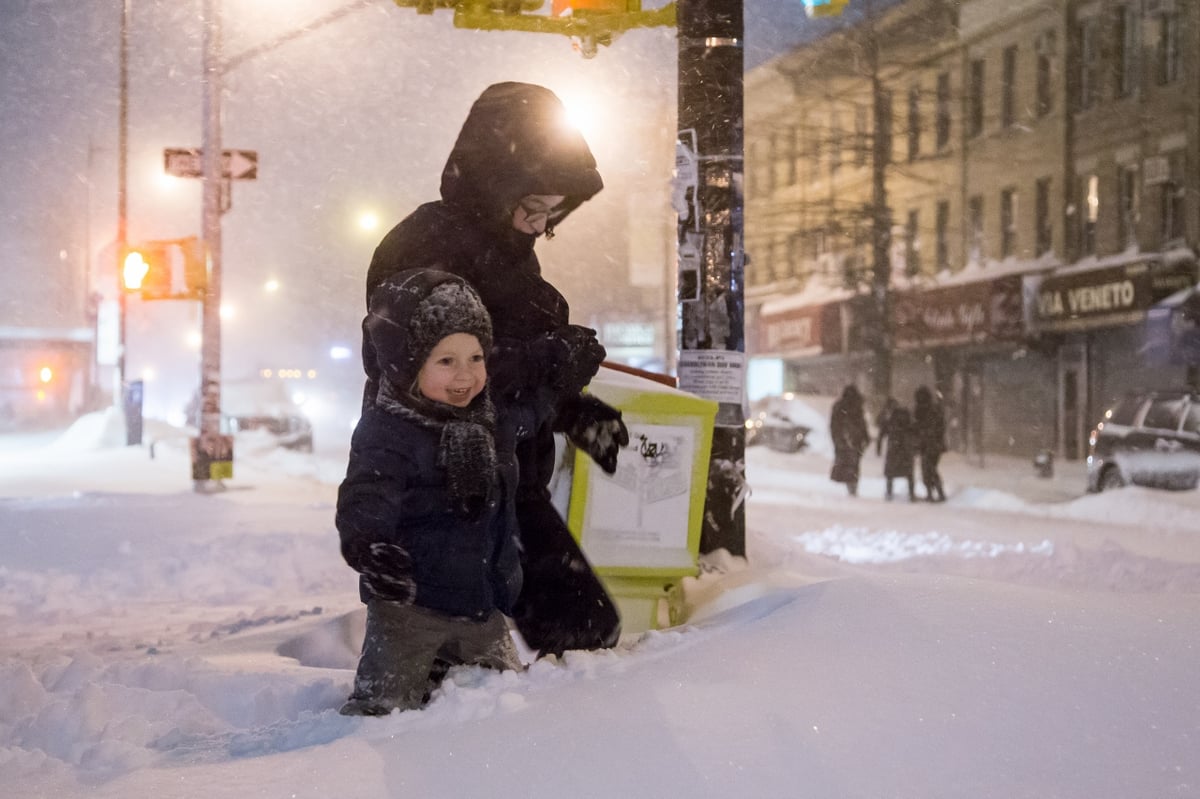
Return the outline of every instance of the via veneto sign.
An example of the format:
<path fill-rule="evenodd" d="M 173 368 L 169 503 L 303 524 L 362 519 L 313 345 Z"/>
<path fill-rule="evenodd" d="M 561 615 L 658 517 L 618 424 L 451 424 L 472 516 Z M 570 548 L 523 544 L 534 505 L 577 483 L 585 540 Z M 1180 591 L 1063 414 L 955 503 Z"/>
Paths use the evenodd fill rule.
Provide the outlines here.
<path fill-rule="evenodd" d="M 164 152 L 164 169 L 167 174 L 183 178 L 203 178 L 203 152 L 201 148 L 166 148 Z M 258 155 L 256 150 L 222 150 L 222 177 L 228 180 L 253 180 L 257 178 Z"/>

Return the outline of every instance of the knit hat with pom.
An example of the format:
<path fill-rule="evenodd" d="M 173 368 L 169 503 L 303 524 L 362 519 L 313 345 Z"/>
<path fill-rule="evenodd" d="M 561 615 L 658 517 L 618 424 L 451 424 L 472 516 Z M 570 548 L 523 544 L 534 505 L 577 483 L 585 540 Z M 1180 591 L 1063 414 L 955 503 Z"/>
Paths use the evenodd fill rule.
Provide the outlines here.
<path fill-rule="evenodd" d="M 363 321 L 364 335 L 373 347 L 380 372 L 392 385 L 402 390 L 409 390 L 415 383 L 421 369 L 433 348 L 444 338 L 455 333 L 467 333 L 477 338 L 485 354 L 491 350 L 492 332 L 490 316 L 476 292 L 462 279 L 452 274 L 430 269 L 416 269 L 399 273 L 387 279 L 371 293 L 368 316 Z"/>

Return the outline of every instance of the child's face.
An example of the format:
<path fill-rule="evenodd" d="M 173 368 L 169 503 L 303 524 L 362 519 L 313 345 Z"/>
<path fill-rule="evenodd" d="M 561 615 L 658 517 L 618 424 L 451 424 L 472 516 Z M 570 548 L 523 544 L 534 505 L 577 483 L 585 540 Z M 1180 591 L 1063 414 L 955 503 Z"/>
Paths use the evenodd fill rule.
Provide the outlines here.
<path fill-rule="evenodd" d="M 458 407 L 466 407 L 482 391 L 486 383 L 485 357 L 481 345 L 475 336 L 465 333 L 454 333 L 440 340 L 430 353 L 418 374 L 417 387 L 421 394 L 428 399 Z"/>

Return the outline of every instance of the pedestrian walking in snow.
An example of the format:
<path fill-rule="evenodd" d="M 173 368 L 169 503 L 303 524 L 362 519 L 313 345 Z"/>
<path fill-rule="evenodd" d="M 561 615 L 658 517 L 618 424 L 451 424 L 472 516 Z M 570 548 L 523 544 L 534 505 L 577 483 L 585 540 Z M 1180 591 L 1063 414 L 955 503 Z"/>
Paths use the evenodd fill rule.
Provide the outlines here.
<path fill-rule="evenodd" d="M 940 399 L 935 400 L 933 393 L 926 386 L 920 386 L 914 394 L 914 421 L 922 478 L 926 491 L 926 499 L 931 502 L 943 502 L 946 498 L 939 470 L 940 457 L 946 450 L 945 413 Z"/>
<path fill-rule="evenodd" d="M 491 322 L 479 297 L 462 279 L 442 271 L 416 270 L 395 275 L 376 286 L 362 330 L 376 360 L 377 396 L 364 410 L 353 435 L 347 474 L 339 488 L 336 517 L 343 557 L 360 575 L 360 597 L 367 607 L 366 633 L 351 695 L 340 711 L 347 715 L 379 715 L 422 706 L 453 664 L 473 664 L 501 670 L 523 668 L 504 615 L 514 607 L 522 581 L 514 502 L 518 474 L 511 430 L 497 420 L 486 386 L 485 354 L 493 344 Z"/>
<path fill-rule="evenodd" d="M 568 124 L 563 104 L 551 90 L 531 84 L 510 82 L 489 86 L 472 105 L 442 173 L 440 200 L 422 205 L 388 233 L 375 250 L 367 276 L 368 302 L 386 277 L 412 267 L 436 267 L 463 277 L 478 293 L 491 316 L 495 335 L 488 357 L 491 393 L 501 419 L 518 419 L 516 452 L 521 475 L 515 504 L 523 542 L 524 589 L 514 609 L 514 620 L 527 645 L 543 654 L 613 646 L 620 633 L 620 617 L 613 602 L 552 503 L 548 486 L 555 468 L 554 432 L 561 432 L 609 473 L 615 472 L 618 451 L 629 442 L 620 412 L 583 391 L 607 355 L 592 329 L 569 323 L 569 306 L 562 294 L 544 278 L 533 246 L 539 237 L 552 238 L 555 228 L 603 187 L 593 156 L 582 135 Z M 368 379 L 365 402 L 371 401 L 380 374 L 366 339 L 363 357 Z"/>
<path fill-rule="evenodd" d="M 883 454 L 884 432 L 888 425 L 892 414 L 896 408 L 900 407 L 898 402 L 894 397 L 888 396 L 876 417 L 876 429 L 878 433 L 876 440 L 876 455 L 879 456 Z"/>
<path fill-rule="evenodd" d="M 893 481 L 898 478 L 904 478 L 907 482 L 908 495 L 911 502 L 916 500 L 914 475 L 914 463 L 916 444 L 916 435 L 911 413 L 904 407 L 894 404 L 886 418 L 880 425 L 877 446 L 886 442 L 886 454 L 884 458 L 884 474 L 886 481 L 885 498 L 890 501 L 893 497 Z"/>
<path fill-rule="evenodd" d="M 830 431 L 833 442 L 835 453 L 830 479 L 845 484 L 850 495 L 856 497 L 860 473 L 860 464 L 862 455 L 870 441 L 864 410 L 862 394 L 851 384 L 845 387 L 841 396 L 834 404 L 831 414 Z"/>

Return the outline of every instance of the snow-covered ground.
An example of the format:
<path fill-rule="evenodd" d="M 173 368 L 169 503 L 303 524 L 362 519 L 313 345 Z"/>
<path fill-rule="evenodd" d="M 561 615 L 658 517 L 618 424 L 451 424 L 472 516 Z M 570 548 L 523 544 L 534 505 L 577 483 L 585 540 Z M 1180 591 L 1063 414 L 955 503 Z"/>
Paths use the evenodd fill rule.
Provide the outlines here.
<path fill-rule="evenodd" d="M 332 506 L 344 463 L 239 439 L 236 477 L 221 495 L 192 492 L 184 441 L 155 428 L 155 449 L 116 447 L 110 418 L 88 416 L 61 436 L 0 437 L 0 795 L 8 797 L 363 797 L 908 797 L 1080 797 L 1200 797 L 1200 494 L 1133 490 L 1084 497 L 1082 468 L 1068 463 L 1044 480 L 1023 460 L 991 458 L 981 466 L 950 456 L 945 463 L 949 503 L 884 502 L 879 459 L 868 455 L 860 498 L 827 481 L 828 458 L 819 452 L 786 455 L 755 447 L 748 450 L 747 560 L 710 556 L 704 575 L 684 586 L 691 617 L 682 627 L 627 636 L 616 650 L 538 661 L 521 674 L 458 669 L 426 709 L 379 719 L 347 719 L 335 712 L 349 688 L 361 624 L 355 579 L 338 554 Z"/>

